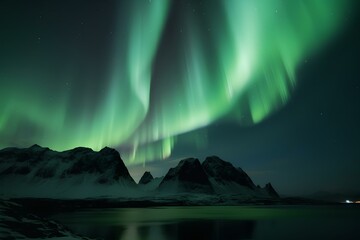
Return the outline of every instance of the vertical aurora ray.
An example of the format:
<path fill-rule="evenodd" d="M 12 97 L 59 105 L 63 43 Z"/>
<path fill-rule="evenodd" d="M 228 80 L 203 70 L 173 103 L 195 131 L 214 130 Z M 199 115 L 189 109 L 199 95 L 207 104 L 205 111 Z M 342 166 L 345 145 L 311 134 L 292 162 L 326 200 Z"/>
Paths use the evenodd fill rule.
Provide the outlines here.
<path fill-rule="evenodd" d="M 323 0 L 288 2 L 280 0 L 268 1 L 248 1 L 228 0 L 217 4 L 212 2 L 202 7 L 207 13 L 216 10 L 217 18 L 210 14 L 200 19 L 192 13 L 200 10 L 195 7 L 182 12 L 181 25 L 182 33 L 179 37 L 179 45 L 182 51 L 176 57 L 181 59 L 176 72 L 165 73 L 160 77 L 167 78 L 172 82 L 177 83 L 177 92 L 172 92 L 173 98 L 164 97 L 165 101 L 156 102 L 156 106 L 152 109 L 153 113 L 136 133 L 135 140 L 145 145 L 154 141 L 156 142 L 207 126 L 225 114 L 229 114 L 235 117 L 242 114 L 248 114 L 253 124 L 258 123 L 287 102 L 296 84 L 296 68 L 306 57 L 310 55 L 333 34 L 340 25 L 348 3 L 337 1 L 321 1 Z M 240 101 L 245 99 L 248 104 L 245 109 Z M 161 157 L 161 149 L 154 147 L 158 152 L 158 157 Z M 149 156 L 149 159 L 155 157 L 153 153 Z M 239 124 L 248 124 L 239 120 Z M 205 31 L 208 27 L 212 31 Z"/>
<path fill-rule="evenodd" d="M 182 134 L 192 132 L 210 125 L 223 117 L 231 117 L 241 124 L 248 124 L 237 116 L 249 115 L 251 125 L 259 123 L 288 101 L 296 85 L 297 68 L 331 38 L 343 24 L 345 15 L 350 8 L 350 1 L 328 0 L 302 0 L 297 1 L 275 0 L 245 0 L 207 1 L 203 3 L 195 1 L 184 3 L 156 0 L 120 2 L 114 38 L 111 45 L 110 63 L 105 75 L 96 80 L 103 88 L 95 102 L 86 85 L 79 91 L 57 88 L 57 93 L 52 94 L 45 81 L 37 81 L 47 72 L 45 68 L 23 74 L 0 72 L 0 119 L 1 147 L 12 145 L 16 139 L 22 139 L 17 145 L 37 143 L 59 150 L 80 146 L 85 146 L 97 149 L 107 146 L 119 148 L 129 163 L 142 163 L 153 159 L 168 158 L 177 141 L 182 141 Z M 61 75 L 62 81 L 77 83 L 75 69 Z M 12 80 L 20 84 L 11 84 Z M 72 64 L 76 70 L 75 60 Z M 32 129 L 27 132 L 22 129 Z"/>
<path fill-rule="evenodd" d="M 257 29 L 260 42 L 257 46 L 258 50 L 257 56 L 262 61 L 257 61 L 253 75 L 253 80 L 251 85 L 247 90 L 250 112 L 254 123 L 258 123 L 287 102 L 296 83 L 296 70 L 299 64 L 305 61 L 312 53 L 329 39 L 339 27 L 343 21 L 347 3 L 336 1 L 300 1 L 289 3 L 278 1 L 272 1 L 270 5 L 266 6 L 262 0 L 256 7 L 256 17 L 258 21 Z"/>
<path fill-rule="evenodd" d="M 95 126 L 93 135 L 88 138 L 97 140 L 92 145 L 99 149 L 105 146 L 118 146 L 126 140 L 138 127 L 148 112 L 152 63 L 162 29 L 167 15 L 168 4 L 158 0 L 153 2 L 143 1 L 131 1 L 131 4 L 125 9 L 121 9 L 120 16 L 118 37 L 115 39 L 112 72 L 109 86 L 107 91 L 108 93 L 103 104 L 104 108 L 99 112 L 92 125 Z M 123 21 L 130 19 L 129 23 L 124 25 Z M 125 35 L 127 39 L 123 39 Z"/>
<path fill-rule="evenodd" d="M 116 30 L 117 34 L 114 40 L 112 63 L 108 82 L 101 78 L 97 79 L 103 86 L 107 87 L 105 96 L 99 100 L 96 106 L 92 106 L 94 96 L 90 95 L 84 98 L 84 92 L 64 91 L 57 89 L 60 93 L 55 94 L 56 101 L 49 101 L 48 93 L 44 90 L 47 86 L 32 86 L 30 76 L 15 76 L 20 79 L 18 85 L 12 86 L 8 84 L 14 76 L 9 76 L 8 82 L 2 81 L 1 89 L 6 89 L 8 93 L 17 93 L 16 96 L 10 96 L 5 92 L 2 96 L 0 108 L 1 114 L 1 122 L 0 129 L 3 141 L 0 145 L 5 146 L 10 143 L 5 141 L 7 136 L 22 135 L 23 124 L 29 126 L 35 131 L 30 138 L 19 144 L 20 145 L 36 143 L 59 150 L 82 146 L 90 147 L 94 149 L 100 149 L 105 146 L 117 147 L 127 139 L 135 130 L 147 113 L 148 109 L 152 62 L 167 14 L 169 3 L 156 0 L 154 1 L 131 1 L 119 6 L 119 19 Z M 37 78 L 41 78 L 42 72 L 31 73 Z M 76 111 L 71 111 L 71 107 L 74 103 L 78 104 Z M 20 88 L 27 81 L 31 82 L 28 87 Z M 75 102 L 70 102 L 70 94 Z M 66 82 L 67 78 L 59 80 Z M 83 89 L 86 93 L 86 85 Z M 51 81 L 51 78 L 44 81 Z"/>

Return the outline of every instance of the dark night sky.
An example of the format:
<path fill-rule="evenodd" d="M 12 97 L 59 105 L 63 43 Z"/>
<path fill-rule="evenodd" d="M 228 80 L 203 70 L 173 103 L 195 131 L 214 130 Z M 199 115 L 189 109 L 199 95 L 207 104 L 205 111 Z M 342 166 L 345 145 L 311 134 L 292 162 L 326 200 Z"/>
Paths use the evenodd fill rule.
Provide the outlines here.
<path fill-rule="evenodd" d="M 85 145 L 96 150 L 109 146 L 119 150 L 135 179 L 139 178 L 145 170 L 151 170 L 156 177 L 162 175 L 180 159 L 192 156 L 202 160 L 209 155 L 217 155 L 248 172 L 256 184 L 263 185 L 270 180 L 280 193 L 291 194 L 311 193 L 320 190 L 334 192 L 358 192 L 360 179 L 360 75 L 359 71 L 360 39 L 358 30 L 360 23 L 359 4 L 355 1 L 314 1 L 308 0 L 293 2 L 277 0 L 269 1 L 180 1 L 145 0 L 141 1 L 18 1 L 2 0 L 0 7 L 0 148 L 11 146 L 26 147 L 36 143 L 59 151 Z"/>

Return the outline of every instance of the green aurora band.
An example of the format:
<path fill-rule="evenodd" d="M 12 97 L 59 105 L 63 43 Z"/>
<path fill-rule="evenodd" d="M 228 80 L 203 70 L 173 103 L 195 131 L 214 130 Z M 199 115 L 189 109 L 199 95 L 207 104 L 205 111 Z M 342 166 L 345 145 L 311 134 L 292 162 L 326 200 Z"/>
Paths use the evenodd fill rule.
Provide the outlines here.
<path fill-rule="evenodd" d="M 80 93 L 59 87 L 56 93 L 39 78 L 51 80 L 51 75 L 43 68 L 36 68 L 30 71 L 7 71 L 0 73 L 0 131 L 1 135 L 0 147 L 15 145 L 26 146 L 36 143 L 58 150 L 63 150 L 80 146 L 85 146 L 98 150 L 106 146 L 120 149 L 124 159 L 129 163 L 144 163 L 151 160 L 168 158 L 177 141 L 182 141 L 183 134 L 191 132 L 196 135 L 198 130 L 222 118 L 230 118 L 242 125 L 255 124 L 260 122 L 285 104 L 296 86 L 296 70 L 303 62 L 335 35 L 344 23 L 344 16 L 351 7 L 348 1 L 334 0 L 242 0 L 210 1 L 200 6 L 205 14 L 194 13 L 193 9 L 183 9 L 177 17 L 180 31 L 176 49 L 172 49 L 174 55 L 161 57 L 156 61 L 157 53 L 167 51 L 161 44 L 171 7 L 171 1 L 153 0 L 133 1 L 127 9 L 119 9 L 119 16 L 109 69 L 105 83 L 105 90 L 99 102 L 90 106 L 87 100 L 92 98 L 91 93 Z M 64 82 L 76 84 L 74 70 L 70 70 L 62 76 Z M 194 137 L 194 143 L 202 141 Z M 243 120 L 242 116 L 248 116 L 247 121 Z"/>

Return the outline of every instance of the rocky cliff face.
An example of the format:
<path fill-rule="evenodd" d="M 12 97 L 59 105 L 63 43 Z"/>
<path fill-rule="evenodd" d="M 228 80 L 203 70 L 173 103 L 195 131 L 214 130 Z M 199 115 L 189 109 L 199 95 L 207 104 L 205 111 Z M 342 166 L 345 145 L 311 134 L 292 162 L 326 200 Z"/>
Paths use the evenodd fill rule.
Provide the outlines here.
<path fill-rule="evenodd" d="M 279 198 L 279 195 L 275 190 L 271 184 L 272 183 L 268 183 L 264 186 L 266 187 L 264 188 L 267 193 L 271 196 L 275 198 Z"/>
<path fill-rule="evenodd" d="M 71 232 L 69 229 L 57 222 L 41 217 L 35 215 L 33 209 L 28 209 L 16 203 L 0 199 L 0 239 L 49 239 L 86 240 L 91 240 L 90 238 L 84 237 Z"/>
<path fill-rule="evenodd" d="M 71 197 L 72 194 L 82 193 L 83 196 L 93 196 L 104 193 L 102 190 L 111 186 L 114 191 L 117 192 L 116 187 L 126 187 L 130 188 L 136 185 L 129 173 L 120 156 L 116 150 L 107 147 L 98 152 L 96 152 L 88 148 L 81 147 L 62 152 L 53 151 L 48 148 L 43 148 L 37 145 L 24 149 L 12 148 L 7 148 L 0 151 L 0 182 L 1 188 L 0 193 L 3 195 L 11 195 L 24 196 L 40 195 L 44 197 L 61 195 Z M 70 191 L 71 189 L 78 189 L 79 192 Z M 103 186 L 103 188 L 96 188 L 96 186 Z"/>
<path fill-rule="evenodd" d="M 215 156 L 211 156 L 206 158 L 204 162 L 200 164 L 199 160 L 192 158 L 181 160 L 176 168 L 171 168 L 158 187 L 159 192 L 172 193 L 204 193 L 208 194 L 237 195 L 242 196 L 267 198 L 268 197 L 278 197 L 278 196 L 275 190 L 267 185 L 265 188 L 257 188 L 249 176 L 240 168 L 235 168 L 232 164 L 221 159 Z"/>
<path fill-rule="evenodd" d="M 193 158 L 189 158 L 180 161 L 178 165 L 174 168 L 171 168 L 165 176 L 159 186 L 159 191 L 173 193 L 179 192 L 206 193 L 212 193 L 214 192 L 212 188 L 211 184 L 198 159 Z"/>
<path fill-rule="evenodd" d="M 153 178 L 150 172 L 145 172 L 138 185 L 134 182 L 118 152 L 113 149 L 106 147 L 100 151 L 96 152 L 88 148 L 81 147 L 66 151 L 59 152 L 35 145 L 29 148 L 22 149 L 16 148 L 7 148 L 0 151 L 0 197 L 33 197 L 58 198 L 119 197 L 154 196 L 158 193 L 171 194 L 185 193 L 190 194 L 213 194 L 279 198 L 278 194 L 269 183 L 263 188 L 256 187 L 248 175 L 241 168 L 236 168 L 230 163 L 215 156 L 209 157 L 201 164 L 198 159 L 192 158 L 181 160 L 176 167 L 170 169 L 164 178 Z"/>
<path fill-rule="evenodd" d="M 147 184 L 149 183 L 154 179 L 150 172 L 146 171 L 139 181 L 139 184 Z"/>
<path fill-rule="evenodd" d="M 219 184 L 235 183 L 236 184 L 247 187 L 251 189 L 255 189 L 255 185 L 247 174 L 240 168 L 236 168 L 230 163 L 223 160 L 216 156 L 212 156 L 206 158 L 202 165 L 207 175 Z"/>

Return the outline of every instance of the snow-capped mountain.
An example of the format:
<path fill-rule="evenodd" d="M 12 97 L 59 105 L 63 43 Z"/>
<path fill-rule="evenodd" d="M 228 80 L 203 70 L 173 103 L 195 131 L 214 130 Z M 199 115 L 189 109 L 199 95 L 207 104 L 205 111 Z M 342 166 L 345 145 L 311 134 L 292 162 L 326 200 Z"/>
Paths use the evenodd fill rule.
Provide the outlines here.
<path fill-rule="evenodd" d="M 23 149 L 13 148 L 7 148 L 0 151 L 0 194 L 7 197 L 51 197 L 70 198 L 104 196 L 108 196 L 112 195 L 117 196 L 127 195 L 137 185 L 130 175 L 119 154 L 116 150 L 106 147 L 100 151 L 96 152 L 88 148 L 81 147 L 66 151 L 60 152 L 53 151 L 48 148 L 44 148 L 34 144 L 32 147 Z"/>
<path fill-rule="evenodd" d="M 256 197 L 265 197 L 277 198 L 278 194 L 269 182 L 264 188 L 256 187 L 248 175 L 240 168 L 236 168 L 230 163 L 215 156 L 209 157 L 201 164 L 199 160 L 194 158 L 189 158 L 181 160 L 176 167 L 170 169 L 164 177 L 154 179 L 150 172 L 145 172 L 138 185 L 135 183 L 119 154 L 116 150 L 106 147 L 98 152 L 92 150 L 88 148 L 79 147 L 71 150 L 59 152 L 35 145 L 29 148 L 22 149 L 16 148 L 7 148 L 0 151 L 0 197 L 10 198 L 15 197 L 68 198 L 75 199 L 79 198 L 124 197 L 133 198 L 140 197 L 155 198 L 157 194 L 164 195 L 188 194 L 229 195 Z"/>
<path fill-rule="evenodd" d="M 212 156 L 206 158 L 202 165 L 212 184 L 215 189 L 217 193 L 238 192 L 235 190 L 243 190 L 244 187 L 252 190 L 256 188 L 254 184 L 248 175 L 240 168 L 236 168 L 230 163 L 223 160 L 216 156 Z"/>
<path fill-rule="evenodd" d="M 216 156 L 206 157 L 206 159 L 201 165 L 198 159 L 191 158 L 180 161 L 177 167 L 171 168 L 159 185 L 158 190 L 163 193 L 168 193 L 172 194 L 177 193 L 194 193 L 219 194 L 234 194 L 253 197 L 279 197 L 278 195 L 270 183 L 263 188 L 256 187 L 250 177 L 240 168 L 236 168 L 230 163 L 223 160 Z"/>

